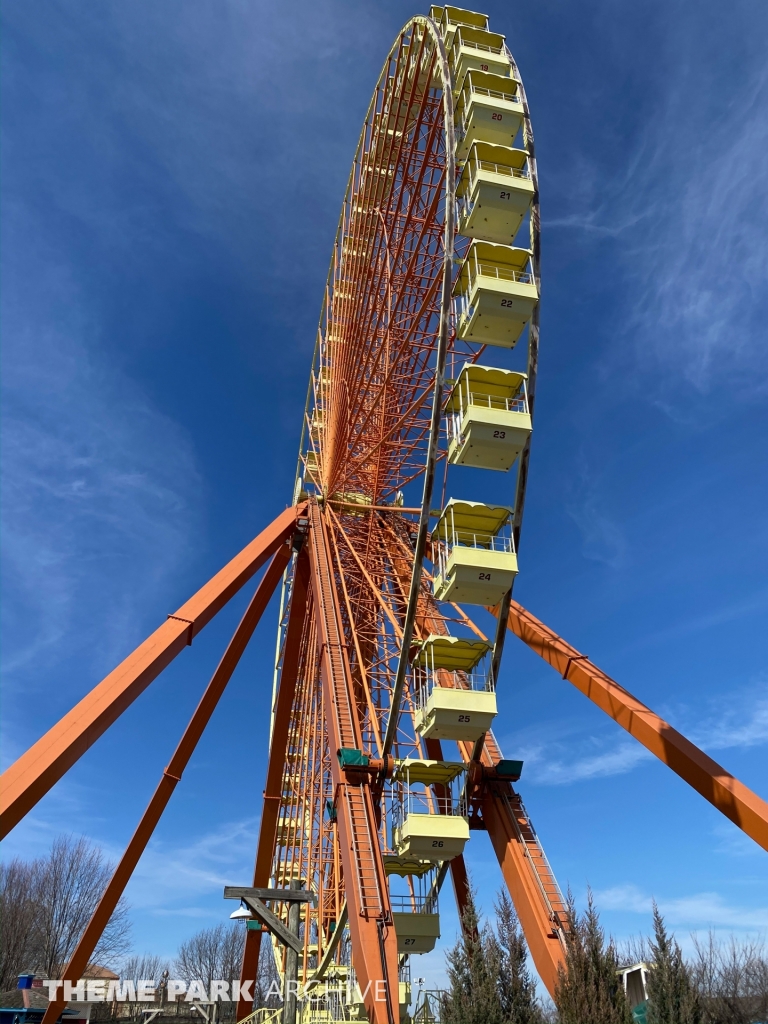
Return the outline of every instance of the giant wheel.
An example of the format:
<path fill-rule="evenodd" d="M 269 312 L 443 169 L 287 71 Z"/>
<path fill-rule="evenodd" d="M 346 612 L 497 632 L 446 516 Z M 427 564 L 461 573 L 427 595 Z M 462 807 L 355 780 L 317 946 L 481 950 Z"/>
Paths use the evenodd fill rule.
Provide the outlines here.
<path fill-rule="evenodd" d="M 490 31 L 485 16 L 455 8 L 435 8 L 405 25 L 387 58 L 366 117 L 342 210 L 317 334 L 293 504 L 264 529 L 5 771 L 0 780 L 0 838 L 5 837 L 260 569 L 265 571 L 60 979 L 73 985 L 82 975 L 279 581 L 283 578 L 269 757 L 253 885 L 228 887 L 224 896 L 245 901 L 248 918 L 237 1018 L 265 1024 L 252 992 L 265 926 L 271 933 L 279 969 L 288 982 L 283 1022 L 307 1024 L 354 1019 L 393 1024 L 409 1000 L 409 956 L 433 949 L 439 933 L 438 894 L 449 872 L 460 911 L 468 894 L 463 852 L 472 829 L 487 829 L 541 980 L 553 993 L 567 942 L 567 908 L 514 784 L 522 764 L 503 758 L 491 731 L 504 635 L 510 630 L 763 848 L 768 850 L 768 804 L 512 599 L 526 486 L 538 354 L 539 242 L 538 189 L 531 126 L 520 76 L 502 37 Z M 467 500 L 460 465 L 514 473 L 513 485 L 496 474 L 504 505 L 447 499 L 449 482 Z M 496 631 L 487 639 L 462 608 L 479 604 L 496 612 Z M 40 1023 L 56 1024 L 66 1004 L 61 986 Z"/>
<path fill-rule="evenodd" d="M 345 999 L 363 1003 L 371 1021 L 397 1019 L 397 1000 L 407 1003 L 407 954 L 432 949 L 438 931 L 436 895 L 450 867 L 461 910 L 467 883 L 455 817 L 492 832 L 538 967 L 551 988 L 561 954 L 562 899 L 508 774 L 520 770 L 503 760 L 489 725 L 514 573 L 496 570 L 518 550 L 525 493 L 538 352 L 539 229 L 537 176 L 530 119 L 520 75 L 501 35 L 490 32 L 486 17 L 455 8 L 432 8 L 430 17 L 415 17 L 401 31 L 388 54 L 365 118 L 341 211 L 323 301 L 309 386 L 294 500 L 308 502 L 308 542 L 295 556 L 286 580 L 276 671 L 272 756 L 255 885 L 306 885 L 318 898 L 306 908 L 299 978 L 313 983 L 308 1003 L 333 1013 L 339 980 L 349 983 Z M 430 518 L 454 485 L 448 464 L 463 463 L 494 469 L 514 467 L 516 485 L 499 476 L 499 494 L 507 507 L 451 501 L 430 536 Z M 488 642 L 458 603 L 497 605 L 499 628 Z M 518 370 L 486 366 L 488 345 Z M 528 859 L 511 865 L 508 848 L 513 837 Z M 471 564 L 449 567 L 454 546 Z M 408 833 L 407 819 L 427 832 L 418 840 Z M 442 751 L 444 739 L 457 742 L 459 754 Z M 253 961 L 260 938 L 255 932 L 247 959 Z"/>

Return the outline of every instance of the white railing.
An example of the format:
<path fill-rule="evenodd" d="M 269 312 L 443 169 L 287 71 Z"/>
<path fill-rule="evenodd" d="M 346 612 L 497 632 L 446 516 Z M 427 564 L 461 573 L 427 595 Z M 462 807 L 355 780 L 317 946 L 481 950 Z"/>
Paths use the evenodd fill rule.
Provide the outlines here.
<path fill-rule="evenodd" d="M 485 262 L 475 261 L 474 266 L 470 263 L 469 276 L 471 285 L 476 277 L 481 276 L 521 283 L 532 284 L 532 274 L 528 271 L 517 270 L 503 265 L 489 263 Z"/>
<path fill-rule="evenodd" d="M 504 53 L 504 46 L 498 47 L 494 47 L 488 44 L 462 39 L 459 28 L 456 38 L 453 45 L 453 50 L 458 50 L 459 47 L 463 47 L 476 50 L 482 52 L 487 52 L 500 55 Z"/>
<path fill-rule="evenodd" d="M 488 27 L 488 18 L 486 17 L 484 26 L 475 25 L 469 24 L 465 21 L 459 21 L 455 20 L 445 12 L 444 13 L 440 23 L 440 27 L 450 27 L 475 29 L 480 28 L 487 31 Z"/>
<path fill-rule="evenodd" d="M 454 548 L 459 547 L 487 551 L 507 553 L 514 552 L 514 546 L 511 534 L 505 530 L 496 534 L 486 532 L 461 529 L 454 529 L 446 536 L 440 536 L 438 541 L 441 554 L 445 551 L 447 559 Z"/>
<path fill-rule="evenodd" d="M 473 162 L 473 167 L 476 166 L 480 169 L 503 175 L 525 179 L 531 179 L 530 170 L 526 167 L 518 168 L 481 159 Z"/>
<path fill-rule="evenodd" d="M 443 533 L 445 526 L 441 526 L 441 534 L 437 540 L 437 569 L 440 576 L 445 580 L 448 570 L 448 563 L 455 548 L 471 548 L 487 552 L 494 552 L 508 554 L 516 552 L 509 522 L 505 526 L 496 534 L 485 533 L 451 527 L 450 532 Z"/>
<path fill-rule="evenodd" d="M 493 683 L 485 669 L 469 672 L 462 670 L 453 670 L 441 668 L 429 668 L 422 666 L 415 666 L 413 670 L 415 696 L 417 707 L 424 708 L 432 691 L 435 687 L 446 689 L 451 689 L 480 692 L 494 692 L 494 687 Z"/>
<path fill-rule="evenodd" d="M 492 89 L 488 87 L 479 86 L 470 80 L 464 88 L 462 94 L 462 100 L 465 106 L 470 100 L 472 94 L 477 94 L 504 101 L 516 104 L 521 105 L 521 98 L 515 93 L 509 93 L 505 91 Z M 468 98 L 463 97 L 466 92 Z M 514 81 L 510 79 L 510 82 Z"/>
<path fill-rule="evenodd" d="M 486 393 L 470 391 L 468 381 L 464 380 L 458 387 L 459 407 L 456 411 L 448 411 L 446 415 L 446 430 L 448 442 L 455 440 L 459 444 L 463 441 L 464 419 L 469 413 L 472 407 L 487 409 L 501 412 L 520 413 L 524 414 L 529 412 L 527 389 L 527 382 L 523 380 L 517 392 L 511 397 L 494 396 Z"/>
<path fill-rule="evenodd" d="M 468 406 L 477 406 L 483 408 L 496 409 L 509 412 L 520 412 L 525 413 L 529 412 L 526 382 L 523 381 L 520 389 L 516 395 L 507 398 L 471 391 L 466 392 Z"/>
<path fill-rule="evenodd" d="M 438 1024 L 441 1019 L 443 1005 L 446 993 L 442 990 L 424 990 L 420 989 L 416 999 L 417 1004 L 413 1016 L 413 1024 Z"/>
<path fill-rule="evenodd" d="M 423 894 L 416 893 L 412 894 L 400 894 L 390 895 L 390 903 L 393 911 L 403 913 L 415 913 L 433 914 L 438 912 L 438 905 L 437 896 L 431 893 Z"/>
<path fill-rule="evenodd" d="M 282 1007 L 275 1009 L 273 1008 L 261 1007 L 243 1019 L 239 1024 L 272 1024 L 272 1022 L 279 1022 L 282 1018 Z"/>
<path fill-rule="evenodd" d="M 440 787 L 440 792 L 435 792 L 433 787 L 418 783 L 409 784 L 408 780 L 392 783 L 391 823 L 394 830 L 404 824 L 410 814 L 418 814 L 439 815 L 455 817 L 466 817 L 467 807 L 465 788 L 455 779 L 444 785 L 439 783 L 433 784 Z"/>

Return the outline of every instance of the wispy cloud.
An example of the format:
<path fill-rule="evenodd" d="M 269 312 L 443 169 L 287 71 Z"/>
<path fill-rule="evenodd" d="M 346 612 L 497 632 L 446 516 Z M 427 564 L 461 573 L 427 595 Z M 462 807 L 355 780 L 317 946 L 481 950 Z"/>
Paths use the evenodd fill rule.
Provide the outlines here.
<path fill-rule="evenodd" d="M 650 229 L 639 247 L 629 254 L 636 291 L 634 317 L 639 352 L 652 352 L 664 369 L 681 372 L 700 391 L 709 392 L 725 378 L 733 382 L 733 373 L 761 372 L 762 380 L 750 382 L 750 386 L 765 386 L 766 357 L 759 326 L 766 311 L 768 268 L 768 184 L 764 172 L 765 153 L 768 148 L 768 120 L 764 114 L 768 100 L 768 75 L 763 68 L 738 100 L 716 118 L 709 133 L 692 137 L 685 132 L 684 99 L 673 97 L 654 130 L 658 148 L 651 161 L 650 175 L 641 164 L 636 175 L 640 204 L 653 198 L 653 219 L 645 222 Z M 666 191 L 662 187 L 665 178 L 674 186 Z M 723 145 L 712 144 L 712 138 L 722 138 Z"/>
<path fill-rule="evenodd" d="M 128 896 L 133 906 L 158 914 L 194 916 L 190 903 L 201 903 L 205 916 L 222 916 L 220 901 L 224 884 L 235 884 L 237 879 L 250 877 L 258 832 L 258 818 L 247 818 L 239 821 L 223 823 L 213 831 L 195 835 L 190 833 L 181 841 L 159 838 L 152 841 L 146 851 L 130 884 Z M 216 901 L 211 907 L 205 907 L 204 898 L 213 896 Z"/>
<path fill-rule="evenodd" d="M 4 616 L 5 757 L 12 757 L 29 739 L 19 735 L 13 700 L 22 689 L 25 697 L 52 690 L 66 703 L 83 692 L 85 681 L 67 674 L 68 659 L 79 658 L 99 670 L 121 658 L 140 637 L 148 607 L 153 614 L 170 578 L 188 555 L 192 538 L 198 528 L 201 486 L 190 441 L 103 352 L 98 315 L 65 269 L 51 264 L 44 272 L 29 247 L 36 228 L 22 209 L 5 219 L 6 247 L 17 242 L 14 263 L 6 267 L 3 318 L 4 355 L 2 424 Z"/>
<path fill-rule="evenodd" d="M 582 735 L 572 726 L 560 730 L 548 728 L 547 744 L 532 742 L 512 743 L 526 764 L 526 781 L 540 785 L 563 785 L 626 774 L 654 757 L 648 750 L 632 738 L 621 734 L 614 740 L 605 735 Z M 738 693 L 730 693 L 727 700 L 715 698 L 708 701 L 703 715 L 687 707 L 677 707 L 671 710 L 656 709 L 701 749 L 711 753 L 731 749 L 747 749 L 768 743 L 768 684 L 761 680 L 755 685 Z"/>
<path fill-rule="evenodd" d="M 680 619 L 664 629 L 648 632 L 622 648 L 626 652 L 641 649 L 681 638 L 685 636 L 706 631 L 729 622 L 742 620 L 746 617 L 768 609 L 768 589 L 763 587 L 734 601 L 730 601 L 706 613 L 688 616 Z"/>
<path fill-rule="evenodd" d="M 734 748 L 744 749 L 765 744 L 768 740 L 768 682 L 764 681 L 760 686 L 760 690 L 747 701 L 737 699 L 735 707 L 733 700 L 716 702 L 722 705 L 701 723 L 693 727 L 688 733 L 689 738 L 704 749 L 716 750 Z"/>
<path fill-rule="evenodd" d="M 568 745 L 576 756 L 572 757 L 560 748 L 560 756 L 553 756 L 552 748 L 534 748 L 521 752 L 526 766 L 526 781 L 542 785 L 563 785 L 627 773 L 653 756 L 644 747 L 632 740 L 623 740 L 617 744 L 607 745 L 593 736 L 587 743 L 578 741 Z M 576 753 L 576 749 L 583 752 L 585 746 L 599 747 L 601 753 Z"/>
<path fill-rule="evenodd" d="M 566 505 L 566 510 L 571 519 L 576 523 L 582 535 L 582 550 L 585 557 L 591 560 L 599 562 L 613 569 L 618 569 L 624 565 L 627 547 L 626 538 L 622 527 L 609 516 L 600 500 L 596 485 L 590 485 L 585 496 Z"/>
<path fill-rule="evenodd" d="M 628 349 L 632 354 L 634 376 L 655 376 L 654 401 L 672 409 L 677 420 L 682 414 L 664 399 L 664 375 L 682 376 L 697 392 L 707 395 L 718 389 L 721 400 L 730 403 L 737 395 L 723 388 L 739 384 L 739 398 L 768 389 L 768 357 L 763 338 L 768 305 L 768 184 L 763 165 L 768 145 L 768 74 L 763 66 L 723 105 L 718 84 L 711 93 L 687 77 L 688 70 L 682 62 L 676 82 L 659 100 L 618 172 L 608 177 L 584 156 L 581 188 L 568 193 L 568 212 L 545 222 L 549 229 L 581 232 L 598 244 L 616 241 L 617 264 L 624 269 L 624 301 L 620 304 L 615 335 L 623 338 L 627 348 L 613 344 L 607 363 L 626 372 Z"/>
<path fill-rule="evenodd" d="M 751 905 L 737 905 L 729 903 L 717 892 L 702 892 L 683 897 L 671 898 L 656 896 L 656 902 L 668 925 L 675 928 L 698 929 L 707 928 L 732 929 L 742 931 L 750 929 L 761 930 L 768 928 L 768 908 Z M 650 918 L 653 896 L 643 892 L 636 885 L 628 884 L 594 892 L 596 901 L 601 910 L 630 912 Z"/>

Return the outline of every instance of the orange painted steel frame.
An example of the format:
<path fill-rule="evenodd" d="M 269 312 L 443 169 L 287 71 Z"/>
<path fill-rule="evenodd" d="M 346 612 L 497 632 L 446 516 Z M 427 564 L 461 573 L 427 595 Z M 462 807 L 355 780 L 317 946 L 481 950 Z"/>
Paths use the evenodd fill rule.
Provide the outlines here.
<path fill-rule="evenodd" d="M 50 730 L 0 776 L 0 838 L 4 837 L 90 747 L 176 656 L 259 569 L 266 561 L 294 532 L 300 509 L 293 507 L 286 510 L 177 611 Z"/>
<path fill-rule="evenodd" d="M 284 542 L 274 556 L 185 731 L 131 840 L 115 870 L 62 976 L 65 981 L 75 982 L 82 976 L 95 947 L 162 815 L 236 667 L 290 559 L 290 546 Z M 66 1005 L 61 988 L 57 998 L 50 1001 L 41 1024 L 53 1024 Z"/>
<path fill-rule="evenodd" d="M 276 702 L 273 712 L 273 725 L 253 879 L 253 887 L 267 887 L 271 873 L 281 801 L 282 779 L 299 664 L 300 646 L 306 611 L 309 580 L 309 562 L 306 550 L 302 550 L 297 559 L 286 634 L 285 651 Z M 257 978 L 262 931 L 247 930 L 240 978 L 241 994 L 237 1011 L 237 1020 L 241 1019 L 252 1012 L 253 1002 L 244 993 L 252 991 Z"/>
<path fill-rule="evenodd" d="M 297 557 L 280 688 L 278 692 L 254 882 L 267 881 L 274 851 L 281 783 L 310 583 L 320 621 L 317 635 L 328 737 L 332 747 L 360 745 L 360 727 L 331 565 L 331 551 L 322 514 L 314 501 L 311 507 L 290 508 L 183 607 L 189 632 L 200 629 L 273 552 L 273 559 L 188 726 L 66 970 L 66 979 L 77 981 L 197 743 L 290 557 L 289 542 L 299 517 L 308 514 L 312 528 L 309 546 Z M 507 624 L 521 639 L 761 845 L 768 848 L 768 805 L 521 607 L 513 601 Z M 386 884 L 377 840 L 377 819 L 369 783 L 349 784 L 332 757 L 339 836 L 355 961 L 363 988 L 368 988 L 366 1003 L 372 1022 L 392 1022 L 396 1013 L 397 955 Z M 60 775 L 93 741 L 96 727 L 103 732 L 170 656 L 155 638 L 156 660 L 147 659 L 147 642 L 106 680 L 118 677 L 124 684 L 116 688 L 117 710 L 105 705 L 102 682 L 96 689 L 99 715 L 80 716 L 91 723 L 91 732 L 72 728 L 73 712 L 46 735 L 53 740 L 56 756 L 45 756 L 45 737 L 5 773 L 17 782 L 6 804 L 19 820 L 49 786 L 54 770 Z M 483 796 L 483 817 L 516 907 L 537 969 L 548 989 L 552 992 L 562 958 L 552 916 L 547 916 L 515 824 L 516 793 L 508 783 L 493 783 Z M 255 979 L 261 933 L 248 933 L 242 973 L 244 983 Z M 463 860 L 458 859 L 451 865 L 459 906 L 465 901 L 467 881 Z M 494 764 L 501 754 L 488 733 L 481 758 L 485 764 Z M 421 617 L 422 628 L 436 628 L 437 622 L 425 611 Z M 238 1004 L 239 1019 L 251 1010 L 246 997 Z M 52 1002 L 45 1019 L 48 1024 L 62 1007 Z M 375 1000 L 376 982 L 387 992 L 387 1000 Z M 126 667 L 132 665 L 140 682 L 129 683 Z M 37 762 L 45 776 L 43 785 L 30 766 Z M 459 744 L 466 760 L 473 754 L 470 744 Z M 429 744 L 429 754 L 441 755 L 439 743 Z M 66 723 L 68 744 L 60 739 Z M 519 824 L 528 821 L 523 810 Z M 88 698 L 78 708 L 89 707 Z"/>
<path fill-rule="evenodd" d="M 324 523 L 317 504 L 311 501 L 309 508 L 310 528 L 309 546 L 314 600 L 319 613 L 318 652 L 320 659 L 327 733 L 331 752 L 331 767 L 338 824 L 339 847 L 343 866 L 353 958 L 370 1024 L 394 1024 L 399 1018 L 399 986 L 397 945 L 370 781 L 366 778 L 348 783 L 335 752 L 345 748 L 363 749 L 362 736 L 332 567 L 332 557 Z"/>
<path fill-rule="evenodd" d="M 446 308 L 451 261 L 462 257 L 468 243 L 452 232 L 453 192 L 450 99 L 429 83 L 450 89 L 443 46 L 432 22 L 416 17 L 399 34 L 377 84 L 356 155 L 337 236 L 319 327 L 305 425 L 311 448 L 301 447 L 304 479 L 323 489 L 323 500 L 284 512 L 4 774 L 0 834 L 13 827 L 271 555 L 275 555 L 74 955 L 66 976 L 75 981 L 130 875 L 288 559 L 290 546 L 299 549 L 290 581 L 290 603 L 281 646 L 281 664 L 254 877 L 256 887 L 301 877 L 319 896 L 316 916 L 306 918 L 304 974 L 307 978 L 310 938 L 331 948 L 345 895 L 354 963 L 373 1024 L 394 1024 L 398 1014 L 398 958 L 381 848 L 388 808 L 365 776 L 347 780 L 335 755 L 340 746 L 382 752 L 392 737 L 395 756 L 442 756 L 439 742 L 423 744 L 413 728 L 413 694 L 405 693 L 401 715 L 394 670 L 413 609 L 414 540 L 421 532 L 404 507 L 390 512 L 387 502 L 425 471 L 425 459 L 434 439 L 437 324 Z M 764 847 L 768 836 L 767 805 L 512 601 L 507 619 L 507 626 Z M 487 827 L 537 969 L 551 993 L 562 964 L 566 907 L 520 798 L 509 783 L 497 780 L 474 792 L 473 815 Z M 522 81 L 509 57 L 524 109 L 524 137 L 535 193 L 531 214 L 534 275 L 538 288 L 538 192 L 532 130 Z M 448 632 L 448 621 L 422 584 L 416 614 L 416 633 Z M 494 765 L 502 755 L 491 733 L 476 744 L 459 744 L 464 761 Z M 262 932 L 247 932 L 241 975 L 244 990 L 256 977 Z M 538 304 L 530 323 L 528 362 L 529 406 L 533 413 L 538 355 Z M 519 463 L 513 530 L 518 547 L 529 453 L 527 445 Z M 460 910 L 466 903 L 468 881 L 462 857 L 449 865 Z M 483 349 L 448 338 L 452 365 L 477 360 Z M 498 614 L 494 677 L 505 633 L 504 614 Z M 238 1003 L 238 1020 L 252 1011 L 246 995 Z M 480 633 L 458 608 L 463 624 Z M 423 527 L 428 504 L 418 510 Z"/>
<path fill-rule="evenodd" d="M 575 649 L 513 600 L 508 617 L 508 628 L 615 721 L 762 847 L 768 851 L 768 804 L 622 687 Z"/>
<path fill-rule="evenodd" d="M 564 966 L 564 952 L 560 929 L 567 924 L 565 906 L 560 900 L 554 910 L 560 917 L 553 921 L 552 912 L 543 897 L 537 876 L 523 843 L 519 837 L 520 826 L 530 826 L 524 813 L 516 829 L 514 818 L 517 795 L 510 783 L 498 782 L 487 787 L 482 802 L 483 818 L 527 942 L 530 953 L 540 977 L 550 994 L 554 995 L 560 969 Z M 485 737 L 480 761 L 487 766 L 496 765 L 501 758 L 501 754 L 491 733 Z M 473 754 L 473 744 L 459 743 L 460 753 L 469 762 Z"/>

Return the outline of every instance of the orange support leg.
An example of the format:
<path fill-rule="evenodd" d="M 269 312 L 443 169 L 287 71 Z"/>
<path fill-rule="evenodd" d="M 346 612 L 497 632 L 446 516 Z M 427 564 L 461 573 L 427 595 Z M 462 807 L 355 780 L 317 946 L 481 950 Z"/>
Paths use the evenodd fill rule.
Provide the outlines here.
<path fill-rule="evenodd" d="M 0 778 L 0 839 L 4 837 L 54 785 L 193 638 L 242 587 L 294 532 L 302 506 L 287 509 L 177 611 L 20 758 Z"/>
<path fill-rule="evenodd" d="M 511 786 L 503 784 L 497 787 L 498 792 L 487 792 L 483 800 L 483 817 L 507 887 L 511 897 L 534 964 L 541 980 L 553 998 L 560 968 L 565 966 L 564 949 L 541 883 L 541 875 L 533 866 L 520 832 L 530 826 L 524 812 L 515 828 L 515 793 Z"/>
<path fill-rule="evenodd" d="M 539 841 L 517 794 L 509 783 L 494 782 L 486 789 L 482 802 L 483 819 L 500 865 L 503 877 L 512 900 L 536 970 L 550 994 L 553 998 L 560 968 L 565 966 L 562 930 L 565 925 L 566 908 Z M 491 731 L 485 737 L 480 761 L 487 766 L 495 765 L 501 758 L 501 751 Z M 462 758 L 468 762 L 472 759 L 474 743 L 460 741 L 458 745 Z"/>
<path fill-rule="evenodd" d="M 348 782 L 334 753 L 341 748 L 361 749 L 362 745 L 354 688 L 340 616 L 330 548 L 319 508 L 315 502 L 310 502 L 308 511 L 310 526 L 310 554 L 313 593 L 318 621 L 318 646 L 335 797 L 338 842 L 343 868 L 354 965 L 369 1021 L 373 1024 L 395 1024 L 399 1019 L 399 985 L 397 943 L 370 784 L 366 781 Z"/>
<path fill-rule="evenodd" d="M 276 553 L 209 683 L 139 824 L 112 876 L 63 974 L 63 980 L 76 983 L 83 975 L 95 947 L 124 890 L 204 731 L 281 577 L 290 557 L 290 548 L 285 544 Z M 67 1005 L 60 988 L 56 997 L 49 1002 L 42 1024 L 53 1024 Z"/>
<path fill-rule="evenodd" d="M 768 804 L 602 671 L 589 660 L 513 600 L 508 617 L 508 627 L 535 652 L 629 733 L 762 847 L 768 851 Z"/>
<path fill-rule="evenodd" d="M 302 550 L 296 563 L 285 642 L 285 648 L 274 716 L 273 726 L 253 880 L 253 887 L 268 887 L 271 871 L 281 799 L 283 773 L 299 663 L 302 634 L 306 610 L 309 579 L 309 562 L 306 551 Z M 253 1012 L 253 995 L 257 978 L 262 931 L 248 930 L 246 936 L 240 978 L 240 997 L 237 1010 L 237 1021 L 241 1020 Z M 244 993 L 251 992 L 250 1000 Z"/>

